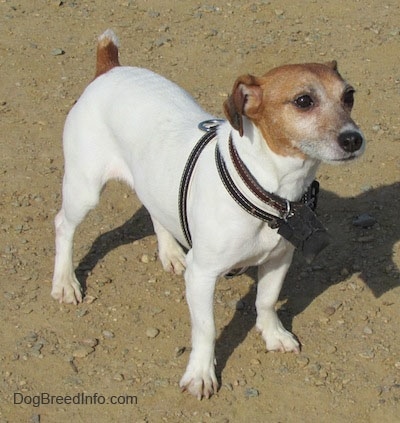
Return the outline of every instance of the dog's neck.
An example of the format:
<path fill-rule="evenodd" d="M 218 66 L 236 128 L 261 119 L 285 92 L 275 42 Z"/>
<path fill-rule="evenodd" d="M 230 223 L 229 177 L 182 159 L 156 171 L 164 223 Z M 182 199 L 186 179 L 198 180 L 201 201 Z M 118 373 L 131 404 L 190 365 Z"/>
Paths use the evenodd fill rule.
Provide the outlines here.
<path fill-rule="evenodd" d="M 320 162 L 315 160 L 296 157 L 282 156 L 275 153 L 271 150 L 258 129 L 250 122 L 246 122 L 243 137 L 240 137 L 239 133 L 231 128 L 229 124 L 222 125 L 219 131 L 219 145 L 222 154 L 235 182 L 242 189 L 247 193 L 247 189 L 235 170 L 229 155 L 229 136 L 231 135 L 237 151 L 241 159 L 257 181 L 265 190 L 278 195 L 291 201 L 298 201 L 302 196 L 315 178 L 316 171 Z"/>

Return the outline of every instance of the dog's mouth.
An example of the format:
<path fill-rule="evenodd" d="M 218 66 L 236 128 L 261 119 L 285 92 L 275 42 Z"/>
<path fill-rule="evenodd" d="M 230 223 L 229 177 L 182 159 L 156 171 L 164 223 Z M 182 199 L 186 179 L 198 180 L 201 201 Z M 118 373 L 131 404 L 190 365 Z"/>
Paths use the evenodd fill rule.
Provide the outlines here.
<path fill-rule="evenodd" d="M 362 151 L 358 151 L 341 157 L 332 158 L 327 160 L 323 160 L 327 163 L 334 164 L 339 164 L 337 165 L 348 163 L 356 160 L 362 155 Z"/>
<path fill-rule="evenodd" d="M 342 163 L 352 161 L 358 158 L 359 156 L 359 154 L 353 154 L 351 155 L 346 157 L 330 160 L 331 162 Z"/>

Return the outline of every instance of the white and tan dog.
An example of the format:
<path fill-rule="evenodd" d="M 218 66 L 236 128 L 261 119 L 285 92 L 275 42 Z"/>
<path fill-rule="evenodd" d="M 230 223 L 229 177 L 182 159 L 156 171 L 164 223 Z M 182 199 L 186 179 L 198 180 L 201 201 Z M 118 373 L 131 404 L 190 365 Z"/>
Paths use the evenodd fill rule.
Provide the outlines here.
<path fill-rule="evenodd" d="M 257 327 L 261 332 L 268 350 L 299 352 L 299 342 L 281 324 L 274 307 L 293 256 L 294 247 L 265 222 L 251 215 L 234 201 L 221 180 L 215 161 L 216 145 L 236 187 L 260 208 L 267 208 L 240 178 L 229 153 L 229 138 L 246 167 L 265 190 L 290 201 L 298 201 L 313 181 L 319 162 L 335 163 L 348 161 L 362 154 L 365 142 L 362 133 L 350 117 L 354 90 L 340 77 L 335 63 L 286 65 L 272 70 L 261 77 L 246 75 L 236 79 L 232 93 L 224 105 L 227 119 L 219 125 L 216 136 L 204 149 L 197 162 L 190 183 L 187 201 L 187 214 L 192 240 L 191 248 L 183 234 L 178 211 L 178 195 L 183 170 L 191 150 L 204 133 L 198 127 L 199 122 L 212 119 L 182 88 L 149 70 L 120 66 L 118 59 L 118 42 L 113 32 L 108 30 L 99 38 L 96 76 L 67 116 L 64 132 L 65 169 L 62 207 L 55 220 L 56 232 L 56 254 L 52 296 L 61 302 L 76 304 L 82 300 L 81 288 L 73 270 L 72 251 L 74 231 L 89 210 L 97 204 L 102 187 L 111 177 L 123 180 L 133 188 L 151 216 L 158 241 L 160 259 L 165 269 L 179 274 L 184 271 L 187 297 L 192 323 L 192 348 L 189 363 L 179 386 L 199 398 L 209 397 L 218 387 L 214 366 L 214 347 L 216 334 L 213 315 L 214 288 L 218 277 L 235 268 L 258 265 Z M 270 213 L 277 214 L 273 207 L 267 207 Z M 186 255 L 181 245 L 189 249 Z"/>

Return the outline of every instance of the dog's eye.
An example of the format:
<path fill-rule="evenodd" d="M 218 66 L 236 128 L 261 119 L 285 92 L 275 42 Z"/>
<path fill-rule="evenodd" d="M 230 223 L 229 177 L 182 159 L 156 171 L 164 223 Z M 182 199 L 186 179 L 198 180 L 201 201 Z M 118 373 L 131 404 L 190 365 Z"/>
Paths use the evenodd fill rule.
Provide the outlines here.
<path fill-rule="evenodd" d="M 311 108 L 314 104 L 314 102 L 310 95 L 301 95 L 294 100 L 294 104 L 299 108 L 304 110 L 307 109 Z"/>
<path fill-rule="evenodd" d="M 351 109 L 353 107 L 354 103 L 354 93 L 355 93 L 354 89 L 349 89 L 344 93 L 343 98 L 343 103 L 345 106 L 346 107 Z"/>

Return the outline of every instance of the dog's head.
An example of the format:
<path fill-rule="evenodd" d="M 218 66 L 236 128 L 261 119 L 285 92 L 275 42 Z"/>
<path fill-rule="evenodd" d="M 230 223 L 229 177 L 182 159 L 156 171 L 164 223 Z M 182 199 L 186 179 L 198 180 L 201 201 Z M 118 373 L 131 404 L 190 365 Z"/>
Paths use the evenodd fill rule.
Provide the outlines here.
<path fill-rule="evenodd" d="M 232 93 L 224 104 L 225 113 L 233 128 L 243 136 L 244 130 L 243 117 L 248 118 L 258 127 L 271 150 L 280 155 L 287 156 L 308 157 L 326 162 L 341 162 L 353 159 L 361 155 L 365 146 L 364 136 L 350 116 L 354 101 L 354 88 L 343 80 L 338 71 L 336 61 L 323 64 L 316 63 L 287 65 L 273 69 L 261 77 L 243 75 L 236 80 Z"/>

